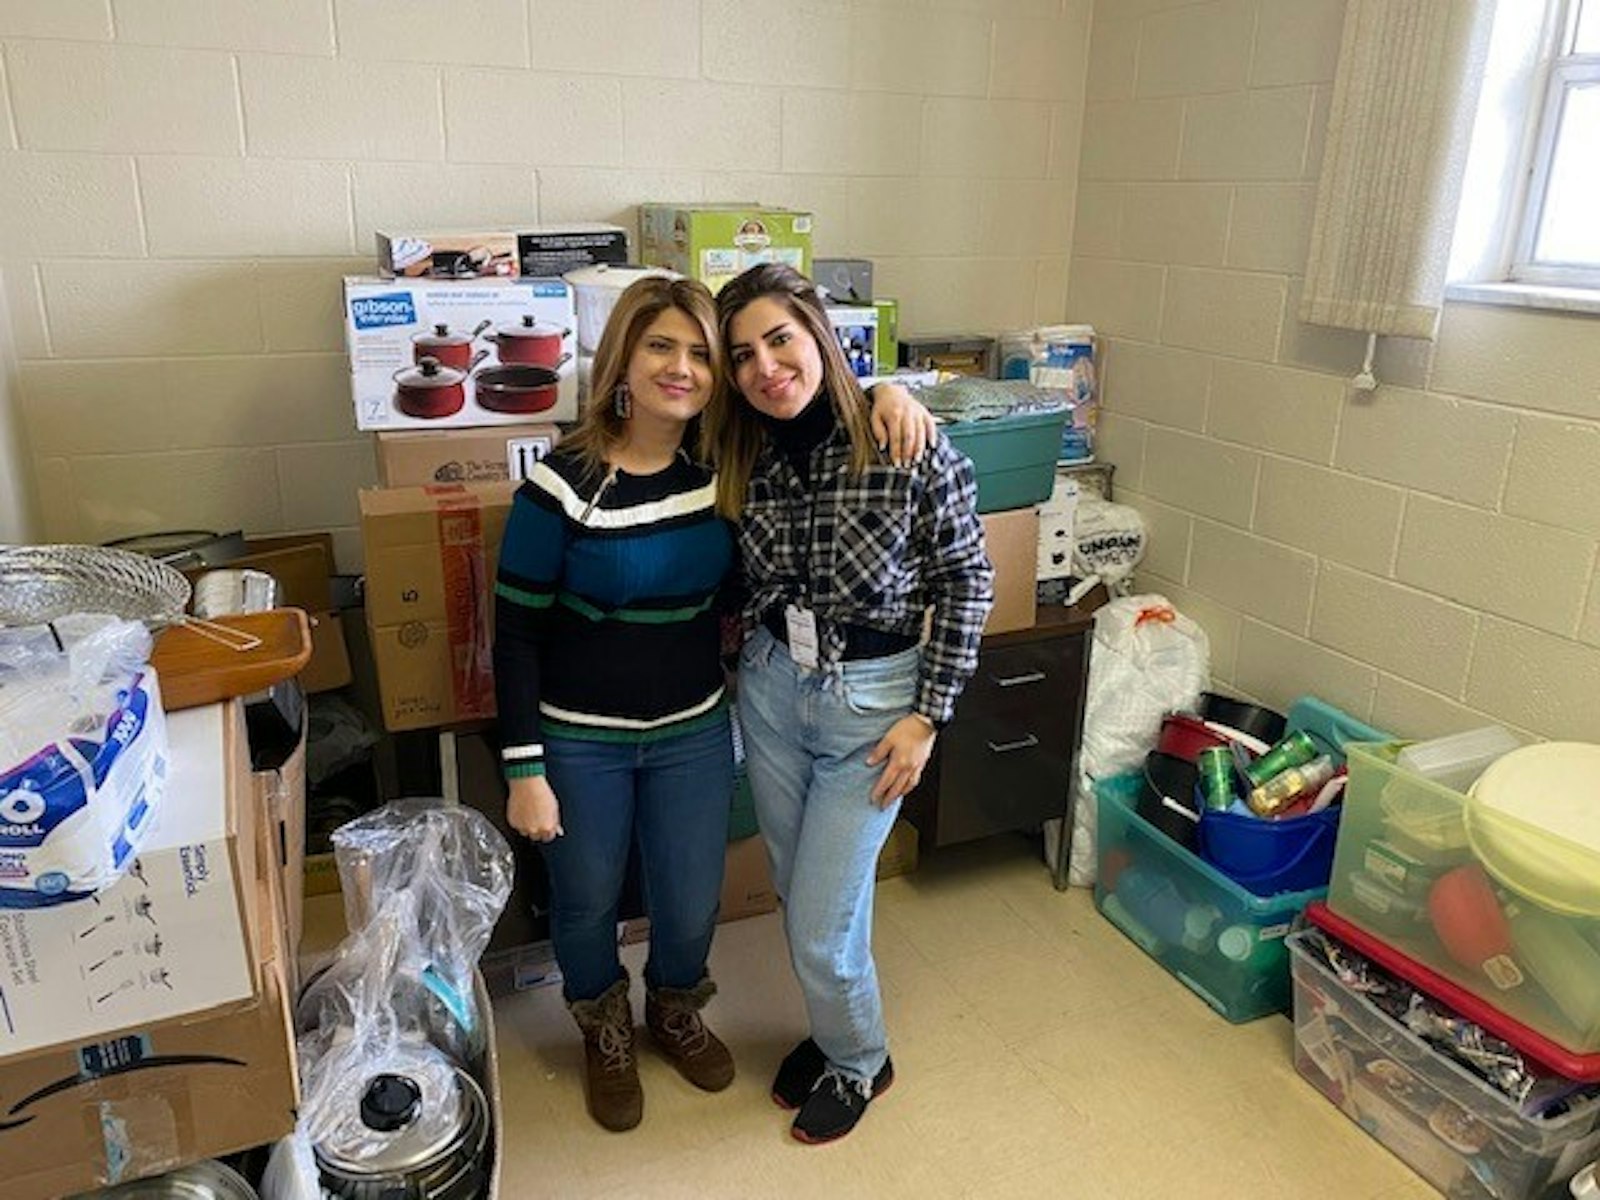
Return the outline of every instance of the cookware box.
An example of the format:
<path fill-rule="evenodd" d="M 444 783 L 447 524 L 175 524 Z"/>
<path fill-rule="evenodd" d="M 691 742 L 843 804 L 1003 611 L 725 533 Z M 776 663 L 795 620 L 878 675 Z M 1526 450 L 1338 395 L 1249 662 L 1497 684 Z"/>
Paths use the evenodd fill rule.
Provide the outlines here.
<path fill-rule="evenodd" d="M 344 280 L 346 337 L 358 430 L 429 429 L 515 424 L 534 417 L 543 422 L 571 421 L 578 416 L 575 317 L 572 289 L 562 279 L 380 279 L 349 277 Z M 478 379 L 509 361 L 504 348 L 522 343 L 510 335 L 524 328 L 550 332 L 548 366 L 554 375 L 554 387 L 521 392 L 515 405 L 479 403 Z M 418 365 L 415 338 L 440 328 L 474 334 L 467 369 L 441 367 L 431 355 Z M 448 402 L 433 404 L 418 402 L 430 394 L 425 386 L 443 381 Z"/>
<path fill-rule="evenodd" d="M 377 270 L 384 277 L 440 277 L 448 279 L 515 276 L 549 278 L 577 268 L 603 262 L 619 264 L 628 262 L 628 232 L 619 226 L 593 222 L 573 222 L 560 225 L 480 230 L 400 230 L 376 233 Z"/>

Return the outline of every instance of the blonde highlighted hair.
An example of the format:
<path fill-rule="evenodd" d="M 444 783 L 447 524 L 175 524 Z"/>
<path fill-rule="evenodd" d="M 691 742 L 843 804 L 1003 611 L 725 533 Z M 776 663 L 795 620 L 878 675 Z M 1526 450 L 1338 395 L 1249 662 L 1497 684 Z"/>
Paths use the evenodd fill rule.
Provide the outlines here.
<path fill-rule="evenodd" d="M 728 520 L 740 519 L 748 483 L 765 437 L 758 412 L 739 394 L 731 359 L 731 321 L 756 299 L 769 298 L 778 301 L 817 344 L 823 369 L 823 386 L 839 423 L 847 430 L 851 445 L 850 471 L 857 474 L 883 459 L 870 433 L 870 403 L 845 359 L 814 283 L 792 268 L 781 264 L 763 264 L 750 268 L 727 284 L 715 299 L 721 346 L 723 382 L 704 416 L 703 437 L 713 453 L 718 472 L 717 510 Z"/>
<path fill-rule="evenodd" d="M 720 352 L 715 302 L 704 284 L 692 279 L 649 276 L 636 280 L 621 294 L 609 317 L 595 355 L 587 405 L 576 429 L 561 440 L 562 450 L 575 451 L 589 474 L 603 475 L 609 454 L 622 441 L 627 419 L 617 414 L 615 400 L 618 388 L 625 384 L 629 364 L 646 330 L 665 311 L 676 308 L 699 326 L 710 353 L 713 398 L 722 388 L 723 357 Z M 705 422 L 697 416 L 685 431 L 683 448 L 700 461 L 710 461 Z"/>

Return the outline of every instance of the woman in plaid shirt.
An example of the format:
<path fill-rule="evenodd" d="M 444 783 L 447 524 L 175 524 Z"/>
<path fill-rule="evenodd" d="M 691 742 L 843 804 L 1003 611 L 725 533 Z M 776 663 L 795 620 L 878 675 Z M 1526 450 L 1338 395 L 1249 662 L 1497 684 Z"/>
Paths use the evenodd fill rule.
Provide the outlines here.
<path fill-rule="evenodd" d="M 739 523 L 737 540 L 748 597 L 743 613 L 753 630 L 740 653 L 739 703 L 757 815 L 771 858 L 794 966 L 808 1009 L 811 1034 L 784 1059 L 772 1087 L 775 1101 L 798 1111 L 791 1131 L 803 1143 L 842 1138 L 893 1079 L 870 940 L 876 861 L 905 794 L 914 788 L 976 662 L 982 629 L 993 600 L 993 571 L 985 551 L 972 464 L 942 437 L 912 466 L 895 466 L 878 454 L 868 430 L 868 403 L 841 353 L 814 285 L 789 267 L 771 264 L 752 268 L 726 286 L 717 299 L 718 317 L 735 396 L 724 395 L 707 410 L 708 432 L 718 453 L 718 509 Z"/>

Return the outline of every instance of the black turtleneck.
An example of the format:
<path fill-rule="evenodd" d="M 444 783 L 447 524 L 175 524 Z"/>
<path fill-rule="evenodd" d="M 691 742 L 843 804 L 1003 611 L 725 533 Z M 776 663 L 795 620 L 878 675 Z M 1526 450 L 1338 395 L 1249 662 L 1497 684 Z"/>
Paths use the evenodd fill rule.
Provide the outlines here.
<path fill-rule="evenodd" d="M 808 490 L 811 485 L 809 470 L 811 452 L 831 435 L 837 423 L 833 407 L 825 392 L 819 392 L 800 413 L 790 419 L 779 419 L 758 413 L 763 424 L 778 451 L 788 462 Z"/>

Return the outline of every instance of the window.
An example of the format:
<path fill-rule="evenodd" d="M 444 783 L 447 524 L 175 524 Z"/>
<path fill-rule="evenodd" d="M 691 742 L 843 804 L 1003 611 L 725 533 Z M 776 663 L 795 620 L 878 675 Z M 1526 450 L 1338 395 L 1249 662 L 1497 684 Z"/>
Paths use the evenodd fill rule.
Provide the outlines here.
<path fill-rule="evenodd" d="M 1539 115 L 1527 143 L 1524 161 L 1527 188 L 1515 229 L 1508 275 L 1513 281 L 1582 287 L 1600 287 L 1600 0 L 1552 0 L 1550 21 L 1539 68 L 1545 79 Z"/>

